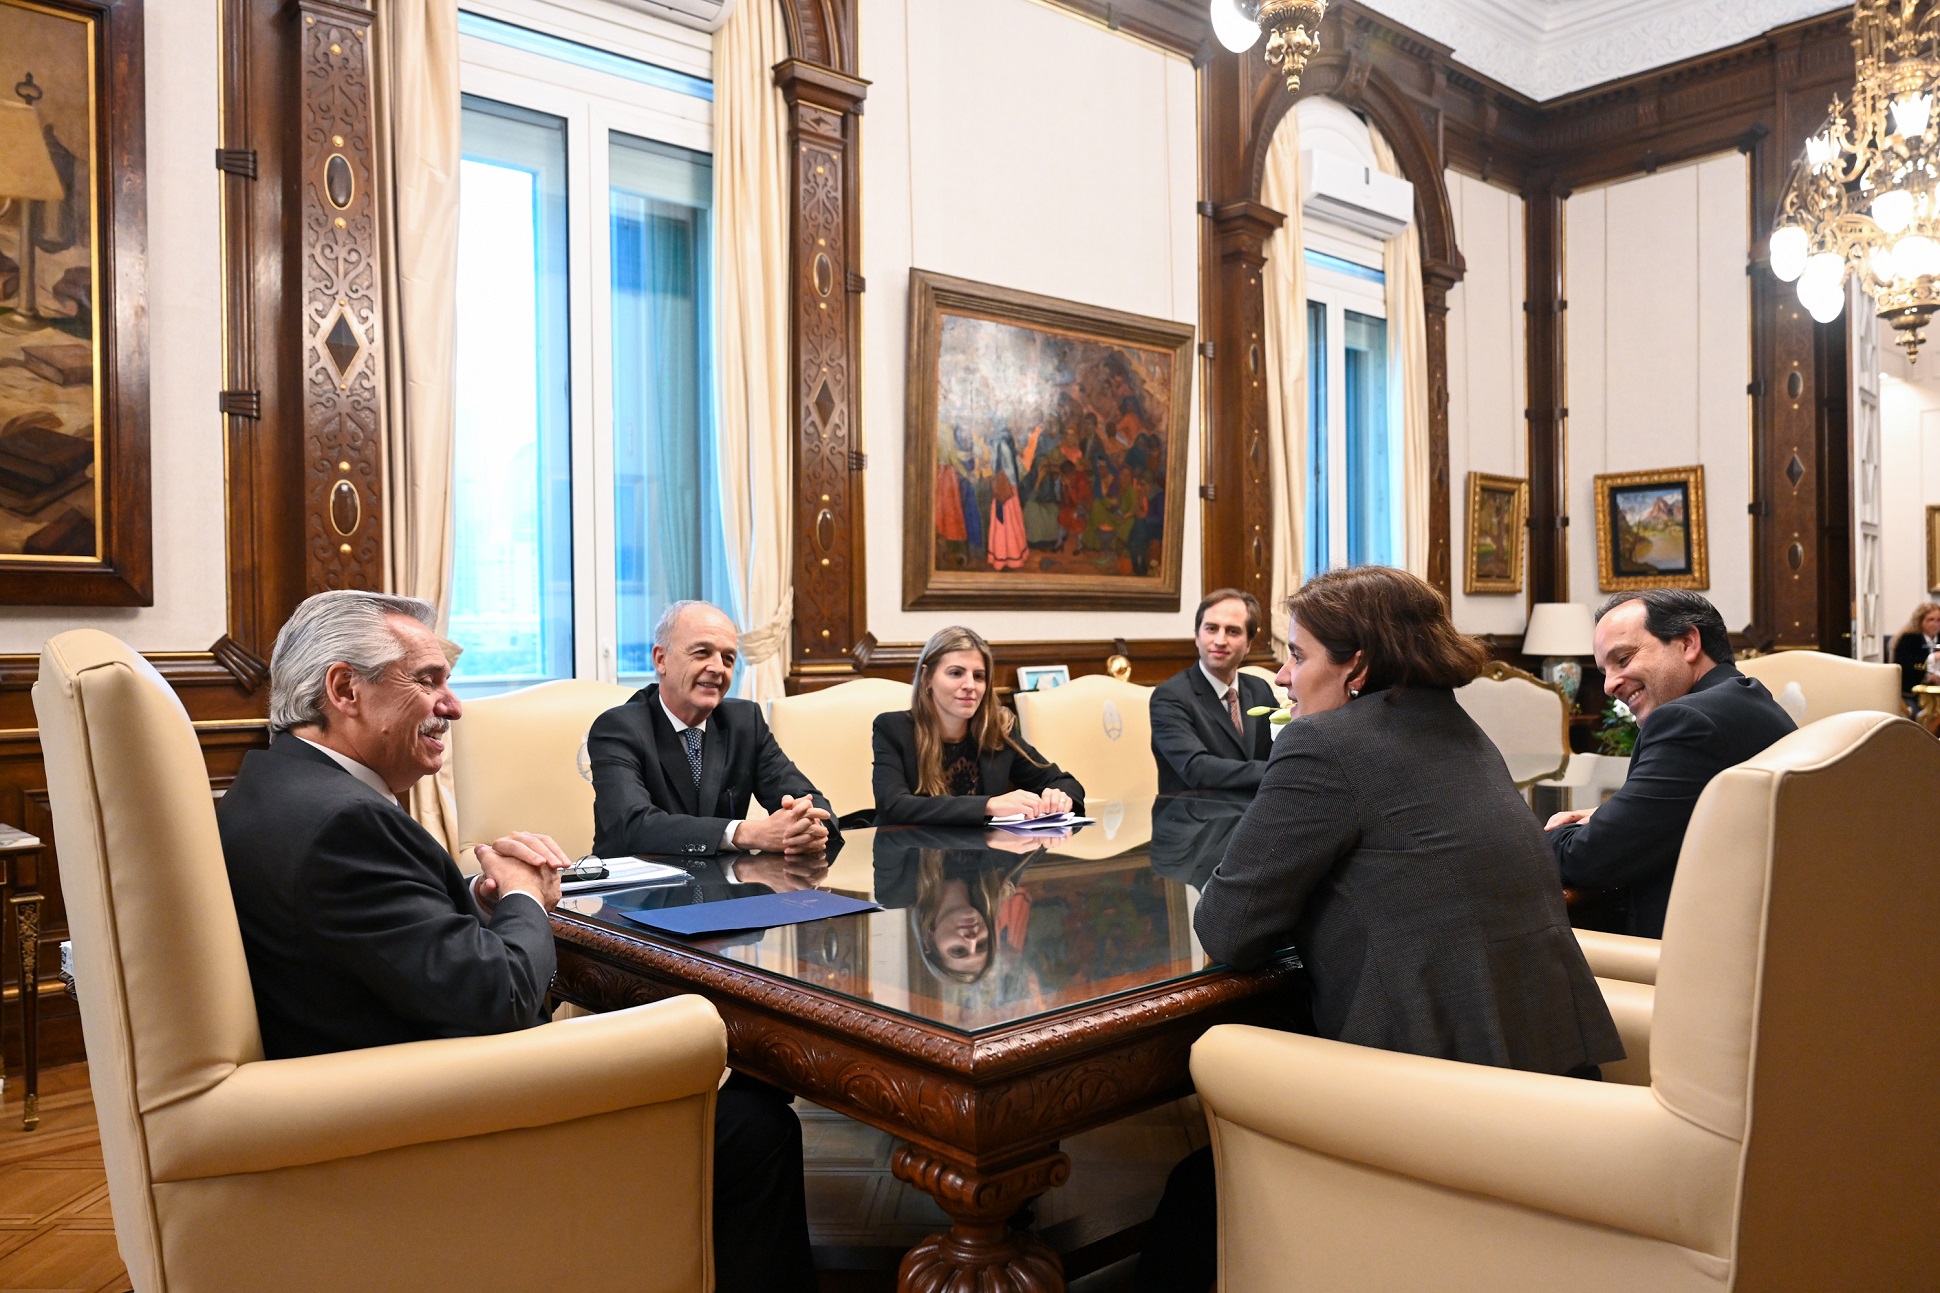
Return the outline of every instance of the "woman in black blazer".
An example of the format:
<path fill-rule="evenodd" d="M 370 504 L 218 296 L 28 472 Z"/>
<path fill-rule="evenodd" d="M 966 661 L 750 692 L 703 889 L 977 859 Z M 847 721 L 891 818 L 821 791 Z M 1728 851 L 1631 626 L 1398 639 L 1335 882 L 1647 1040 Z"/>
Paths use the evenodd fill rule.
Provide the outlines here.
<path fill-rule="evenodd" d="M 1305 965 L 1317 1035 L 1370 1047 L 1557 1075 L 1598 1077 L 1597 1065 L 1623 1056 L 1621 1040 L 1569 924 L 1553 855 L 1495 746 L 1462 709 L 1452 690 L 1476 677 L 1489 658 L 1480 643 L 1455 631 L 1439 593 L 1412 574 L 1384 567 L 1359 567 L 1318 575 L 1290 598 L 1291 646 L 1279 679 L 1292 698 L 1293 720 L 1276 741 L 1258 792 L 1200 897 L 1193 924 L 1208 957 L 1243 970 L 1294 946 Z M 1205 1288 L 1214 1274 L 1210 1155 L 1185 1159 L 1170 1180 L 1141 1270 L 1140 1288 Z"/>
<path fill-rule="evenodd" d="M 1032 818 L 1065 811 L 1083 812 L 1083 786 L 1012 733 L 1013 715 L 996 702 L 989 684 L 993 668 L 989 645 L 971 629 L 951 626 L 930 637 L 915 671 L 911 711 L 879 715 L 873 724 L 874 782 L 877 825 L 920 823 L 936 825 L 981 825 L 988 818 L 1020 814 Z"/>
<path fill-rule="evenodd" d="M 1910 704 L 1913 687 L 1929 682 L 1927 667 L 1928 660 L 1940 647 L 1940 603 L 1927 602 L 1919 605 L 1893 642 L 1892 661 L 1901 668 L 1903 676 L 1903 691 Z"/>

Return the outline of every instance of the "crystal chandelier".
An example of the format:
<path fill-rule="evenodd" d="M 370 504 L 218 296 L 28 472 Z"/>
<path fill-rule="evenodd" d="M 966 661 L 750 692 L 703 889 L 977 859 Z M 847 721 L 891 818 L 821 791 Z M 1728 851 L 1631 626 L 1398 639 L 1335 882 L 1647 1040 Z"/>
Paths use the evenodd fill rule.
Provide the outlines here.
<path fill-rule="evenodd" d="M 1268 36 L 1264 57 L 1284 74 L 1289 92 L 1297 92 L 1307 61 L 1319 48 L 1319 29 L 1327 7 L 1327 0 L 1210 0 L 1212 24 L 1220 42 L 1235 53 L 1250 50 L 1264 31 Z"/>
<path fill-rule="evenodd" d="M 1769 240 L 1770 266 L 1781 281 L 1796 281 L 1800 303 L 1822 324 L 1838 317 L 1844 307 L 1849 269 L 1876 303 L 1877 313 L 1900 333 L 1898 344 L 1915 359 L 1927 320 L 1940 309 L 1940 118 L 1933 110 L 1940 83 L 1940 4 L 1933 0 L 1856 0 L 1852 24 L 1856 79 L 1849 105 L 1834 99 L 1826 124 L 1806 142 L 1804 154 L 1795 165 Z"/>

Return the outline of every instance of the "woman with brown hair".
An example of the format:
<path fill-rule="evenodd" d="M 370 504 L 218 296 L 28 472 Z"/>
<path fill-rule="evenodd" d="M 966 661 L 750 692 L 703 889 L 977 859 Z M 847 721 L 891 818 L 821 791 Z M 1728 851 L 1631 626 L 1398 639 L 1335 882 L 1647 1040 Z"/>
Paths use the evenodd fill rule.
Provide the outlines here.
<path fill-rule="evenodd" d="M 1892 662 L 1901 668 L 1903 676 L 1902 689 L 1910 705 L 1913 686 L 1935 682 L 1933 666 L 1935 653 L 1940 653 L 1940 603 L 1930 601 L 1917 605 L 1907 623 L 1893 639 L 1890 657 Z"/>
<path fill-rule="evenodd" d="M 1294 718 L 1277 739 L 1258 792 L 1201 895 L 1193 924 L 1208 957 L 1243 970 L 1297 947 L 1310 987 L 1314 1032 L 1321 1037 L 1382 1049 L 1557 1075 L 1598 1077 L 1597 1066 L 1624 1055 L 1617 1031 L 1568 922 L 1555 862 L 1535 816 L 1520 796 L 1497 749 L 1455 700 L 1454 689 L 1474 679 L 1489 659 L 1482 644 L 1455 631 L 1439 593 L 1406 571 L 1359 566 L 1318 575 L 1290 597 L 1290 655 L 1277 681 L 1290 693 Z M 1211 1156 L 1202 1152 L 1174 1169 L 1140 1271 L 1140 1288 L 1203 1290 L 1213 1280 L 1216 1225 Z"/>
<path fill-rule="evenodd" d="M 936 632 L 926 644 L 914 673 L 911 710 L 877 716 L 873 728 L 874 776 L 877 824 L 982 825 L 987 818 L 1020 815 L 1029 819 L 1083 808 L 1083 786 L 1012 733 L 1014 715 L 997 703 L 990 684 L 994 666 L 989 645 L 971 629 L 953 626 Z"/>

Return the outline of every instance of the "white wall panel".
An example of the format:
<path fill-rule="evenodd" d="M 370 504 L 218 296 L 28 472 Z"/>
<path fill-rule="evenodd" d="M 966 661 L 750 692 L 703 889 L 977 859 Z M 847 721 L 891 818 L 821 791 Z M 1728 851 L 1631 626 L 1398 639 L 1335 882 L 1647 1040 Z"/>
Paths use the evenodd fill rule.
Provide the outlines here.
<path fill-rule="evenodd" d="M 1597 584 L 1593 477 L 1600 473 L 1704 465 L 1711 580 L 1707 593 L 1733 630 L 1751 621 L 1749 498 L 1750 405 L 1746 390 L 1750 365 L 1747 174 L 1744 155 L 1733 153 L 1574 195 L 1568 202 L 1565 230 L 1566 370 L 1570 599 L 1592 605 L 1604 595 Z"/>
<path fill-rule="evenodd" d="M 1524 203 L 1518 195 L 1450 170 L 1445 176 L 1454 213 L 1456 240 L 1467 266 L 1465 278 L 1449 293 L 1449 426 L 1453 613 L 1457 626 L 1470 633 L 1520 634 L 1526 623 L 1526 597 L 1519 594 L 1468 595 L 1462 592 L 1467 559 L 1467 476 L 1472 471 L 1527 478 L 1525 275 Z"/>
<path fill-rule="evenodd" d="M 1882 617 L 1887 634 L 1897 633 L 1916 604 L 1933 599 L 1928 588 L 1925 555 L 1925 508 L 1940 503 L 1940 375 L 1906 363 L 1903 353 L 1891 347 L 1891 336 L 1882 337 L 1883 372 L 1881 386 Z"/>
<path fill-rule="evenodd" d="M 1182 611 L 1137 613 L 1008 611 L 906 612 L 901 607 L 908 278 L 911 267 L 1196 325 L 1198 320 L 1196 86 L 1191 64 L 1035 0 L 860 0 L 860 74 L 872 83 L 863 128 L 863 439 L 867 454 L 868 628 L 879 641 L 919 641 L 943 625 L 966 620 L 990 637 L 1009 640 L 1188 636 L 1200 590 L 1199 421 L 1202 368 L 1195 365 L 1184 513 Z"/>
<path fill-rule="evenodd" d="M 169 0 L 145 10 L 148 227 L 147 304 L 155 604 L 151 607 L 61 609 L 0 606 L 0 653 L 37 653 L 47 636 L 71 627 L 94 626 L 116 634 L 140 650 L 201 650 L 213 643 L 226 629 L 226 584 L 223 428 L 217 405 L 222 375 L 221 269 L 219 236 L 220 176 L 210 160 L 219 141 L 220 57 L 218 0 Z"/>

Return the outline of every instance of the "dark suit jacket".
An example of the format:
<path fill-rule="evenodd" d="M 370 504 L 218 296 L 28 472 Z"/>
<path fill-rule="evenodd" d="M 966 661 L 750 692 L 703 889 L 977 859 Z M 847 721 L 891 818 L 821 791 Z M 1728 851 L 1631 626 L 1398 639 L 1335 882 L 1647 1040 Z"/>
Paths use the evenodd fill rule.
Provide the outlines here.
<path fill-rule="evenodd" d="M 1201 897 L 1193 924 L 1208 955 L 1238 967 L 1258 965 L 1279 949 L 1295 943 L 1309 973 L 1316 1030 L 1324 1037 L 1398 1051 L 1555 1074 L 1621 1057 L 1621 1042 L 1570 925 L 1540 827 L 1513 785 L 1499 752 L 1446 689 L 1412 688 L 1365 694 L 1341 708 L 1294 721 L 1278 739 L 1260 788 Z"/>
<path fill-rule="evenodd" d="M 1684 696 L 1659 706 L 1642 722 L 1626 782 L 1588 821 L 1550 831 L 1550 840 L 1565 886 L 1592 890 L 1615 890 L 1623 933 L 1660 938 L 1684 834 L 1700 794 L 1718 772 L 1755 756 L 1797 727 L 1762 684 L 1725 663 L 1713 668 Z"/>
<path fill-rule="evenodd" d="M 656 683 L 595 719 L 588 734 L 588 748 L 596 796 L 594 854 L 605 857 L 645 854 L 712 855 L 719 851 L 728 822 L 744 819 L 753 800 L 774 813 L 784 796 L 811 797 L 815 806 L 827 812 L 831 807 L 777 745 L 757 703 L 739 699 L 723 699 L 709 718 L 702 744 L 702 778 L 696 788 L 685 749 L 660 702 Z M 828 823 L 831 843 L 840 837 L 832 811 Z"/>
<path fill-rule="evenodd" d="M 1224 856 L 1235 831 L 1251 802 L 1251 793 L 1222 795 L 1212 794 L 1159 799 L 1154 806 L 1149 847 L 1150 864 L 1156 873 L 1197 890 L 1202 889 Z"/>
<path fill-rule="evenodd" d="M 914 721 L 910 712 L 879 714 L 873 724 L 874 771 L 873 780 L 878 826 L 918 822 L 933 825 L 981 825 L 987 816 L 987 800 L 1015 788 L 1039 793 L 1048 788 L 1059 788 L 1072 798 L 1074 812 L 1083 812 L 1084 787 L 1017 737 L 1012 737 L 1029 757 L 1025 758 L 1008 746 L 986 753 L 978 760 L 982 782 L 988 794 L 980 796 L 924 796 L 914 789 L 920 782 L 915 743 Z"/>
<path fill-rule="evenodd" d="M 1923 685 L 1926 680 L 1926 662 L 1930 653 L 1923 632 L 1901 633 L 1894 641 L 1892 662 L 1901 667 L 1903 678 L 1902 691 L 1909 694 L 1914 686 Z"/>
<path fill-rule="evenodd" d="M 1248 709 L 1277 704 L 1271 687 L 1253 675 L 1238 674 L 1245 735 L 1235 730 L 1228 711 L 1199 666 L 1194 664 L 1155 688 L 1151 701 L 1152 748 L 1158 767 L 1160 794 L 1173 794 L 1194 790 L 1253 790 L 1259 785 L 1272 747 L 1271 723 L 1265 716 L 1255 717 L 1245 714 Z"/>
<path fill-rule="evenodd" d="M 253 986 L 265 1055 L 271 1059 L 341 1051 L 432 1038 L 500 1033 L 543 1021 L 556 958 L 549 921 L 538 905 L 518 897 L 500 902 L 489 923 L 480 922 L 466 882 L 445 850 L 392 799 L 364 785 L 325 754 L 289 734 L 277 734 L 268 750 L 250 752 L 218 808 L 219 829 Z"/>

